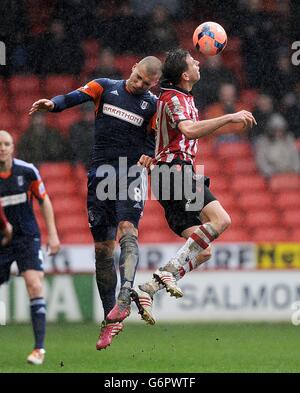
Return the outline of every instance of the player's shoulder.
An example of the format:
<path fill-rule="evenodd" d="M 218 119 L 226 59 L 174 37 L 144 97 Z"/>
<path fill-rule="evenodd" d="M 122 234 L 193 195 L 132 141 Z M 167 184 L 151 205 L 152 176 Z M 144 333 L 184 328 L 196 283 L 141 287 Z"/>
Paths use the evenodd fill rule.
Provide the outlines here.
<path fill-rule="evenodd" d="M 39 172 L 35 165 L 32 163 L 27 162 L 20 159 L 14 158 L 13 161 L 14 165 L 18 172 L 19 172 L 23 174 L 33 175 L 38 178 L 39 176 L 40 178 Z"/>
<path fill-rule="evenodd" d="M 112 87 L 117 86 L 120 84 L 122 84 L 123 80 L 115 80 L 108 78 L 96 78 L 98 79 L 94 79 L 94 83 L 95 82 L 101 86 L 105 89 Z"/>
<path fill-rule="evenodd" d="M 186 98 L 191 96 L 188 92 L 182 89 L 175 87 L 170 87 L 166 88 L 162 87 L 161 90 L 160 99 L 169 99 L 173 97 L 176 97 L 181 99 Z"/>
<path fill-rule="evenodd" d="M 149 90 L 150 91 L 145 92 L 143 98 L 148 100 L 152 103 L 156 103 L 158 99 L 158 97 L 153 93 Z"/>
<path fill-rule="evenodd" d="M 169 89 L 161 92 L 161 94 L 159 98 L 159 101 L 166 105 L 173 107 L 173 106 L 178 105 L 184 106 L 185 104 L 186 95 L 183 93 L 174 89 Z"/>

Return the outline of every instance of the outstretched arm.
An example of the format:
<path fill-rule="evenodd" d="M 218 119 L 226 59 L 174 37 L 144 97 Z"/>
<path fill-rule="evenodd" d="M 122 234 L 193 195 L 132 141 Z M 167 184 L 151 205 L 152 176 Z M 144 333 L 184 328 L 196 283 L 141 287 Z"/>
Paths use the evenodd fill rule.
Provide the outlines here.
<path fill-rule="evenodd" d="M 194 122 L 190 120 L 181 121 L 178 125 L 178 129 L 184 134 L 187 139 L 196 139 L 210 134 L 226 124 L 231 123 L 244 123 L 245 128 L 250 126 L 251 127 L 257 124 L 255 119 L 251 113 L 247 111 L 243 110 L 232 114 L 228 114 L 217 118 L 207 120 L 199 121 Z"/>
<path fill-rule="evenodd" d="M 56 112 L 60 112 L 66 109 L 83 103 L 94 99 L 90 95 L 86 94 L 79 90 L 75 90 L 65 95 L 56 96 L 50 100 L 48 99 L 41 99 L 33 103 L 28 115 L 32 115 L 35 112 L 43 112 L 47 111 Z"/>

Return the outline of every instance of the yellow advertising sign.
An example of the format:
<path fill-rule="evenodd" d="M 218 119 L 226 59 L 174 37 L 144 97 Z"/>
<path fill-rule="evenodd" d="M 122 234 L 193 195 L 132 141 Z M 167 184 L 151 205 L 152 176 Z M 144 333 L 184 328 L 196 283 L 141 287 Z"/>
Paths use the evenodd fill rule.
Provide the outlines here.
<path fill-rule="evenodd" d="M 300 269 L 300 243 L 275 243 L 277 244 L 269 243 L 262 243 L 257 245 L 257 267 L 263 269 L 282 269 L 293 268 Z"/>

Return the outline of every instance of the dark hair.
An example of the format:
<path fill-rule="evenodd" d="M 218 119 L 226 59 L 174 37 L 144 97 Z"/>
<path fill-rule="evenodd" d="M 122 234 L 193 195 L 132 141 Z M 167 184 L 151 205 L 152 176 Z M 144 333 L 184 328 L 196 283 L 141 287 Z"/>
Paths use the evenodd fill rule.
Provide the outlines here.
<path fill-rule="evenodd" d="M 187 56 L 190 54 L 188 51 L 181 48 L 178 48 L 167 53 L 167 56 L 163 65 L 162 72 L 162 79 L 170 82 L 175 85 L 179 83 L 182 73 L 188 69 L 188 65 L 186 61 Z"/>

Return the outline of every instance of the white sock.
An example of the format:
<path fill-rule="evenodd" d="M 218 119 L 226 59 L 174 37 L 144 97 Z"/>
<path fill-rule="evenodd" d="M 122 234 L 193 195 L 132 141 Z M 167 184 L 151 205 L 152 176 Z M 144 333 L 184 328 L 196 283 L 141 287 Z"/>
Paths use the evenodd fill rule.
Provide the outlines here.
<path fill-rule="evenodd" d="M 189 272 L 198 266 L 199 264 L 197 260 L 198 257 L 201 252 L 208 247 L 211 242 L 218 237 L 218 233 L 214 229 L 209 222 L 198 227 L 193 234 L 188 238 L 186 242 L 179 250 L 176 254 L 166 265 L 161 268 L 161 270 L 165 270 L 172 273 L 177 281 L 181 278 L 188 272 Z M 165 288 L 160 284 L 153 278 L 148 282 L 140 286 L 141 289 L 147 291 L 152 297 L 159 290 Z"/>

